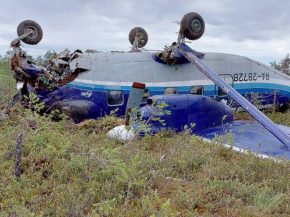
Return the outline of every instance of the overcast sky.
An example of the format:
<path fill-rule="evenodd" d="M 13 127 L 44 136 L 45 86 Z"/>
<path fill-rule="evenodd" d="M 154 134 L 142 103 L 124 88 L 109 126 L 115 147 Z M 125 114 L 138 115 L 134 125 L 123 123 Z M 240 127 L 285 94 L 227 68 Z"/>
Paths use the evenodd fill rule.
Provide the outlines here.
<path fill-rule="evenodd" d="M 61 51 L 66 48 L 73 50 L 78 48 L 83 50 L 88 48 L 103 51 L 121 50 L 126 51 L 130 49 L 128 34 L 132 27 L 139 26 L 145 28 L 149 36 L 149 40 L 146 49 L 162 50 L 164 46 L 176 40 L 179 27 L 176 21 L 180 21 L 184 14 L 193 11 L 202 15 L 206 23 L 206 29 L 202 38 L 189 44 L 194 50 L 240 54 L 258 60 L 267 64 L 272 60 L 279 60 L 290 52 L 290 1 L 274 0 L 241 0 L 149 0 L 145 1 L 135 0 L 9 0 L 1 1 L 0 16 L 0 54 L 4 54 L 9 48 L 10 41 L 15 38 L 17 25 L 22 21 L 27 19 L 34 20 L 42 26 L 44 36 L 41 42 L 36 46 L 24 45 L 28 53 L 34 56 L 45 53 L 48 49 Z"/>

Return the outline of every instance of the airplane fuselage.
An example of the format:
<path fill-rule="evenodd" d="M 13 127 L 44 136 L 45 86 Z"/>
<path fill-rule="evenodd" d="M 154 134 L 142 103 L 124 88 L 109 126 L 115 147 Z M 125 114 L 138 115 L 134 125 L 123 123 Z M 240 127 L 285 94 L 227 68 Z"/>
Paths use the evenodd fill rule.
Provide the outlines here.
<path fill-rule="evenodd" d="M 124 115 L 126 104 L 132 83 L 136 81 L 141 82 L 146 84 L 146 96 L 144 96 L 144 102 L 147 97 L 155 95 L 168 94 L 194 94 L 210 96 L 220 100 L 225 99 L 227 103 L 234 107 L 239 107 L 222 90 L 203 74 L 193 65 L 189 63 L 170 65 L 160 63 L 155 61 L 153 57 L 154 53 L 146 52 L 124 53 L 126 52 L 109 52 L 105 53 L 84 53 L 77 58 L 70 62 L 70 69 L 81 68 L 87 71 L 80 73 L 76 79 L 58 90 L 51 93 L 45 101 L 47 102 L 58 101 L 80 100 L 92 102 L 88 107 L 94 106 L 89 116 L 94 118 L 106 115 L 115 110 L 118 115 Z M 248 58 L 236 55 L 217 53 L 206 53 L 202 60 L 207 65 L 218 73 L 229 84 L 244 96 L 250 99 L 255 104 L 262 108 L 268 107 L 275 104 L 280 106 L 289 102 L 290 96 L 290 77 L 268 66 Z"/>

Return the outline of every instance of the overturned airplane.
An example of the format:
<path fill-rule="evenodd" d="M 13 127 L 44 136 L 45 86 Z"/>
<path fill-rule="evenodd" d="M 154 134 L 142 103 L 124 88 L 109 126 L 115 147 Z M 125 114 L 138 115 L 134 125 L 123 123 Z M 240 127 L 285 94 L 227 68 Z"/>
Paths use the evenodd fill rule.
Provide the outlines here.
<path fill-rule="evenodd" d="M 72 53 L 65 51 L 50 60 L 49 66 L 41 67 L 28 60 L 25 52 L 20 49 L 20 41 L 29 44 L 38 44 L 42 38 L 42 29 L 36 22 L 28 20 L 21 22 L 17 29 L 18 38 L 12 41 L 13 53 L 11 60 L 11 65 L 18 81 L 23 83 L 19 95 L 25 95 L 29 93 L 35 93 L 44 104 L 46 113 L 56 108 L 65 113 L 77 122 L 85 119 L 102 117 L 114 111 L 118 116 L 125 116 L 127 120 L 132 107 L 145 106 L 147 99 L 159 99 L 158 94 L 166 102 L 171 102 L 171 113 L 178 111 L 182 106 L 185 117 L 181 116 L 182 112 L 175 119 L 170 118 L 171 122 L 168 126 L 179 131 L 184 127 L 182 123 L 188 123 L 188 117 L 192 117 L 196 125 L 196 131 L 211 129 L 233 121 L 229 106 L 234 107 L 242 107 L 254 117 L 286 147 L 290 147 L 289 131 L 277 126 L 248 101 L 260 101 L 260 108 L 266 108 L 273 105 L 282 108 L 286 108 L 290 100 L 290 77 L 261 63 L 242 56 L 216 53 L 204 53 L 193 50 L 185 44 L 185 39 L 196 40 L 203 35 L 205 28 L 204 20 L 199 14 L 192 12 L 185 15 L 181 21 L 180 30 L 177 41 L 162 51 L 153 53 L 142 49 L 148 41 L 148 35 L 142 27 L 134 27 L 129 34 L 129 38 L 132 48 L 130 52 L 99 52 L 92 50 L 82 52 L 78 50 Z M 141 84 L 136 86 L 143 90 L 132 99 L 139 99 L 131 101 L 129 95 L 132 89 L 131 84 L 137 81 L 146 84 L 146 88 Z M 215 115 L 203 116 L 216 110 L 220 112 Z M 115 135 L 113 131 L 110 135 Z"/>

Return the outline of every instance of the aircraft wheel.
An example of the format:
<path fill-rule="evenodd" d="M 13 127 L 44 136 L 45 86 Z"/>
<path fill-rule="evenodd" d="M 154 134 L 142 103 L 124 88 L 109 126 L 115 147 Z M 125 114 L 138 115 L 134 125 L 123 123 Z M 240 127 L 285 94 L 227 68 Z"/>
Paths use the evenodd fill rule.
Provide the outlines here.
<path fill-rule="evenodd" d="M 136 27 L 132 29 L 129 34 L 129 40 L 131 44 L 132 45 L 133 45 L 135 38 L 136 35 L 140 36 L 141 40 L 139 41 L 138 48 L 142 48 L 143 47 L 147 44 L 148 40 L 148 35 L 144 28 L 138 27 Z"/>
<path fill-rule="evenodd" d="M 183 35 L 185 37 L 190 40 L 196 40 L 200 38 L 203 34 L 205 30 L 205 24 L 203 18 L 197 13 L 191 12 L 189 13 L 184 15 L 181 21 L 181 26 L 180 31 Z"/>
<path fill-rule="evenodd" d="M 18 36 L 20 36 L 28 32 L 28 31 L 32 31 L 32 34 L 29 36 L 21 40 L 24 42 L 24 43 L 32 45 L 38 44 L 41 40 L 43 35 L 42 29 L 40 25 L 34 21 L 29 20 L 25 20 L 19 24 L 17 28 L 17 32 Z"/>

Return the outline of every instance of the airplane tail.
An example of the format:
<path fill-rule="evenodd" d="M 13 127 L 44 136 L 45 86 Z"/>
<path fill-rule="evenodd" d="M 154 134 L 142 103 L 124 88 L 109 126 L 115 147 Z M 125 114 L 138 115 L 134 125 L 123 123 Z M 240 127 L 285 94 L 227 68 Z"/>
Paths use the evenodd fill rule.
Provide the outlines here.
<path fill-rule="evenodd" d="M 192 63 L 203 73 L 211 80 L 221 88 L 247 111 L 260 123 L 287 147 L 290 148 L 290 136 L 288 135 L 284 132 L 265 115 L 246 99 L 241 95 L 233 88 L 229 85 L 222 79 L 220 78 L 218 74 L 208 67 L 197 57 L 191 52 L 191 48 L 186 45 L 183 43 L 179 46 L 181 54 L 183 55 Z"/>

